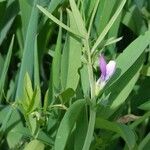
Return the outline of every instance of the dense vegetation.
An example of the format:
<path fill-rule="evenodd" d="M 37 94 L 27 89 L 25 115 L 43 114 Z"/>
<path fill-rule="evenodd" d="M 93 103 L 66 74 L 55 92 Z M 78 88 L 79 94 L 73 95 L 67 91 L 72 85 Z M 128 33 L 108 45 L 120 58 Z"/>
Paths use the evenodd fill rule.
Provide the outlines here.
<path fill-rule="evenodd" d="M 150 82 L 150 0 L 0 0 L 0 104 L 0 150 L 46 150 L 50 149 L 59 150 L 118 150 L 149 150 L 150 144 Z"/>

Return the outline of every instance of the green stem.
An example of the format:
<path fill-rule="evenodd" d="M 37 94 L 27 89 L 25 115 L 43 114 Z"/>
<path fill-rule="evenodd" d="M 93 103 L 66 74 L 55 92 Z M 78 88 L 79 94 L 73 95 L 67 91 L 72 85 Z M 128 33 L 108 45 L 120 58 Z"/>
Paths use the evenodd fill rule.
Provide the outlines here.
<path fill-rule="evenodd" d="M 83 147 L 83 149 L 81 150 L 89 150 L 92 140 L 93 136 L 94 128 L 95 124 L 96 112 L 91 106 L 90 108 L 90 115 L 88 128 L 85 140 Z M 91 99 L 93 104 L 95 105 L 96 102 L 94 98 L 95 96 L 95 83 L 93 75 L 93 70 L 92 66 L 91 55 L 88 41 L 88 37 L 85 41 L 85 46 L 88 56 L 88 72 L 90 85 L 91 93 Z"/>
<path fill-rule="evenodd" d="M 84 42 L 85 46 L 86 50 L 87 50 L 88 60 L 88 65 L 87 63 L 88 71 L 89 78 L 91 93 L 91 99 L 93 99 L 95 95 L 95 85 L 93 73 L 92 63 L 90 50 L 88 40 L 88 39 L 89 38 L 85 39 L 85 44 Z"/>

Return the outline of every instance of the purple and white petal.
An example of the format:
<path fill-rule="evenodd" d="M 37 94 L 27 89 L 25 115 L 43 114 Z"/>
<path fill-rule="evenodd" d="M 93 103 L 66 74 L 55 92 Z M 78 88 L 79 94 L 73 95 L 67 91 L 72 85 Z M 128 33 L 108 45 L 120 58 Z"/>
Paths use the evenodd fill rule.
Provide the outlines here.
<path fill-rule="evenodd" d="M 106 66 L 107 64 L 105 59 L 103 55 L 100 55 L 99 61 L 99 65 L 101 73 L 101 79 L 104 80 L 105 80 L 106 74 Z"/>
<path fill-rule="evenodd" d="M 116 62 L 112 60 L 110 61 L 109 62 L 106 66 L 106 78 L 105 79 L 106 81 L 110 79 L 110 78 L 114 73 L 116 69 Z"/>

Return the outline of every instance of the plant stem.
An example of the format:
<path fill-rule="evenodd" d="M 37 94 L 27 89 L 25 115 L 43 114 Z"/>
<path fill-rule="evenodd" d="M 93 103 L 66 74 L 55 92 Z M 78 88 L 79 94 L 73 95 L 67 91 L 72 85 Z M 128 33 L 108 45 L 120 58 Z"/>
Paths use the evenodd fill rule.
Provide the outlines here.
<path fill-rule="evenodd" d="M 84 45 L 85 43 L 85 48 L 87 52 L 88 58 L 88 65 L 87 63 L 88 71 L 89 78 L 91 93 L 91 100 L 95 95 L 95 84 L 94 80 L 93 73 L 92 63 L 90 50 L 88 41 L 88 37 L 87 39 L 86 37 L 85 41 Z"/>
<path fill-rule="evenodd" d="M 88 40 L 88 38 L 86 38 L 85 42 L 85 46 L 88 56 L 88 72 L 90 85 L 91 93 L 91 99 L 93 104 L 95 105 L 96 102 L 94 98 L 95 96 L 95 83 L 93 75 L 93 70 L 92 65 L 91 56 Z M 83 147 L 83 149 L 81 150 L 89 150 L 91 143 L 93 135 L 95 122 L 96 115 L 96 111 L 91 107 L 90 108 L 90 116 L 88 128 L 87 133 Z"/>

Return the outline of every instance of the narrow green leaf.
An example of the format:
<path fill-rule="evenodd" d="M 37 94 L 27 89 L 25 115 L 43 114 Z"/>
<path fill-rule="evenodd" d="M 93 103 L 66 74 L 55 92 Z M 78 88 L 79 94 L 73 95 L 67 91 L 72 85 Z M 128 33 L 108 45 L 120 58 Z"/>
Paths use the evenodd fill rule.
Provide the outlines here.
<path fill-rule="evenodd" d="M 8 0 L 6 8 L 6 11 L 4 15 L 1 23 L 0 24 L 0 46 L 5 38 L 6 38 L 7 34 L 9 31 L 16 17 L 19 12 L 19 9 L 17 1 L 13 0 Z"/>
<path fill-rule="evenodd" d="M 85 100 L 78 100 L 74 103 L 73 103 L 67 111 L 62 120 L 58 129 L 58 130 L 55 141 L 55 150 L 64 150 L 68 139 L 70 134 L 71 134 L 71 132 L 79 116 L 81 111 L 85 105 Z"/>
<path fill-rule="evenodd" d="M 49 95 L 48 97 L 49 93 L 49 90 L 47 90 L 44 97 L 44 104 L 43 109 L 45 113 L 48 107 L 48 101 Z"/>
<path fill-rule="evenodd" d="M 37 138 L 37 140 L 42 141 L 42 143 L 47 144 L 45 145 L 50 145 L 50 146 L 54 145 L 54 140 L 50 137 L 44 132 L 43 131 L 39 131 Z"/>
<path fill-rule="evenodd" d="M 33 94 L 33 90 L 31 80 L 28 73 L 25 74 L 24 83 L 24 92 L 26 92 L 28 96 L 29 99 L 32 99 Z"/>
<path fill-rule="evenodd" d="M 2 55 L 1 54 L 0 52 L 0 66 L 1 70 L 0 71 L 0 78 L 2 73 L 2 72 L 4 65 L 4 59 Z"/>
<path fill-rule="evenodd" d="M 64 1 L 62 0 L 51 0 L 49 6 L 49 10 L 51 14 L 57 7 L 59 5 Z"/>
<path fill-rule="evenodd" d="M 40 81 L 39 68 L 38 54 L 38 50 L 37 43 L 38 45 L 37 40 L 37 35 L 35 39 L 34 50 L 34 89 L 36 86 L 40 86 Z"/>
<path fill-rule="evenodd" d="M 133 149 L 136 143 L 134 132 L 127 126 L 123 124 L 112 122 L 109 121 L 101 118 L 97 118 L 96 121 L 95 128 L 98 128 L 108 130 L 115 132 L 119 134 L 119 136 L 121 136 L 127 144 L 129 148 L 129 149 Z"/>
<path fill-rule="evenodd" d="M 91 16 L 89 25 L 88 30 L 88 38 L 90 35 L 92 26 L 96 12 L 99 4 L 100 0 L 98 0 L 93 4 L 95 4 L 92 14 L 92 16 Z"/>
<path fill-rule="evenodd" d="M 92 54 L 98 46 L 102 41 L 112 26 L 119 15 L 123 8 L 126 2 L 126 0 L 122 0 L 120 5 L 119 6 L 117 10 L 106 26 L 102 32 L 99 36 L 92 48 L 91 50 Z"/>
<path fill-rule="evenodd" d="M 144 149 L 148 142 L 150 142 L 150 131 L 144 138 L 144 140 L 143 138 L 138 147 L 138 150 L 144 150 Z"/>
<path fill-rule="evenodd" d="M 49 18 L 54 22 L 69 32 L 80 37 L 83 37 L 81 35 L 77 35 L 76 32 L 75 32 L 69 27 L 63 23 L 55 17 L 45 9 L 42 7 L 38 5 L 37 6 L 40 11 L 41 11 Z"/>
<path fill-rule="evenodd" d="M 12 54 L 13 47 L 14 41 L 14 36 L 13 36 L 10 44 L 6 59 L 4 65 L 2 73 L 0 79 L 0 101 L 1 101 L 3 89 L 4 89 L 5 80 L 6 80 L 7 73 L 9 66 Z"/>
<path fill-rule="evenodd" d="M 150 111 L 150 100 L 148 100 L 148 101 L 139 106 L 138 108 L 144 110 Z"/>

